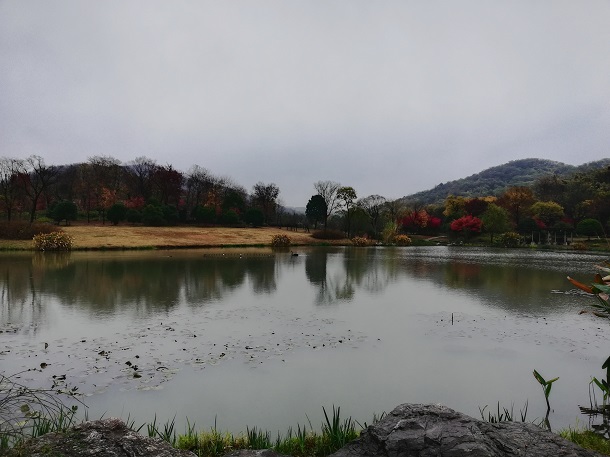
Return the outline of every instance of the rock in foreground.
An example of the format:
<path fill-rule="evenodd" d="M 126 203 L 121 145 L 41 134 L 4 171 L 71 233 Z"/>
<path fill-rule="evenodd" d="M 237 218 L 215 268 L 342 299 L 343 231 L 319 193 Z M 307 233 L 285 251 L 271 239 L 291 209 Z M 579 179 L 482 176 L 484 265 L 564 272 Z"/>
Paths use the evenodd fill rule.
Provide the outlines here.
<path fill-rule="evenodd" d="M 145 437 L 128 428 L 121 420 L 114 418 L 102 420 L 85 422 L 74 427 L 63 433 L 50 433 L 31 441 L 20 454 L 35 457 L 50 456 L 77 457 L 93 456 L 101 457 L 196 457 L 194 453 L 175 449 L 161 439 Z"/>
<path fill-rule="evenodd" d="M 330 457 L 430 457 L 434 456 L 453 457 L 512 457 L 516 456 L 537 457 L 561 457 L 565 456 L 584 457 L 600 456 L 600 454 L 586 450 L 554 434 L 528 423 L 506 422 L 495 424 L 478 420 L 440 405 L 403 404 L 396 408 L 379 422 L 367 428 L 360 437 L 335 453 Z"/>

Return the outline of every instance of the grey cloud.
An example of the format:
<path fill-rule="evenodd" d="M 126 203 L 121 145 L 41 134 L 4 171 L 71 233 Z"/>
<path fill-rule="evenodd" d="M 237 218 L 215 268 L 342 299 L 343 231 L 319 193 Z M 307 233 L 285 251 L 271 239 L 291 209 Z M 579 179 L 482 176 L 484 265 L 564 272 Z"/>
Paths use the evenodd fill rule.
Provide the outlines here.
<path fill-rule="evenodd" d="M 285 203 L 302 206 L 312 193 L 315 180 L 330 179 L 354 186 L 361 195 L 376 193 L 395 198 L 517 158 L 536 157 L 578 163 L 608 156 L 610 109 L 610 3 L 592 0 L 585 4 L 562 0 L 497 2 L 479 1 L 385 1 L 231 2 L 110 0 L 105 2 L 8 0 L 0 4 L 0 155 L 25 156 L 36 152 L 52 163 L 78 162 L 96 154 L 110 154 L 126 162 L 143 154 L 186 171 L 194 162 L 249 187 L 259 180 L 277 182 Z"/>

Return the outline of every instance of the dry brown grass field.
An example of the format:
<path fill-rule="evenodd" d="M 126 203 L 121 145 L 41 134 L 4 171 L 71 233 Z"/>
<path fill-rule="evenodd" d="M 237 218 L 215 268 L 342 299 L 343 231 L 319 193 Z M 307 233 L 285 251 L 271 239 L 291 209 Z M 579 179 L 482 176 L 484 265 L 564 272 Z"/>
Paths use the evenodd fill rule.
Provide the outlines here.
<path fill-rule="evenodd" d="M 201 227 L 186 226 L 168 227 L 152 227 L 100 224 L 77 224 L 60 228 L 73 238 L 73 249 L 121 249 L 155 247 L 171 248 L 204 247 L 262 245 L 270 245 L 273 236 L 277 234 L 286 235 L 290 238 L 293 245 L 304 245 L 319 244 L 321 240 L 312 239 L 311 234 L 301 231 L 297 232 L 273 227 L 255 228 Z M 0 248 L 7 249 L 33 249 L 33 241 L 0 240 Z"/>

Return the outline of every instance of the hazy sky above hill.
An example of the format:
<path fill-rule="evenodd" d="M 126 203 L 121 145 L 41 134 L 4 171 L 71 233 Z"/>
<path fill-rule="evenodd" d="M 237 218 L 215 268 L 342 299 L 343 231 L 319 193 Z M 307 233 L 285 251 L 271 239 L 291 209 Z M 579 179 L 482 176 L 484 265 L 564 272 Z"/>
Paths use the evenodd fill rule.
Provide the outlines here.
<path fill-rule="evenodd" d="M 50 165 L 81 162 L 94 155 L 110 155 L 126 163 L 142 155 L 186 172 L 195 163 L 217 175 L 228 176 L 249 190 L 257 181 L 274 182 L 281 188 L 280 198 L 288 206 L 304 206 L 314 191 L 313 182 L 327 179 L 353 186 L 361 197 L 374 193 L 397 198 L 516 159 L 534 157 L 578 164 L 610 156 L 610 2 L 606 0 L 513 0 L 505 2 L 485 0 L 428 0 L 368 1 L 352 0 L 250 1 L 110 0 L 98 1 L 0 0 L 0 156 L 19 157 L 40 154 Z"/>

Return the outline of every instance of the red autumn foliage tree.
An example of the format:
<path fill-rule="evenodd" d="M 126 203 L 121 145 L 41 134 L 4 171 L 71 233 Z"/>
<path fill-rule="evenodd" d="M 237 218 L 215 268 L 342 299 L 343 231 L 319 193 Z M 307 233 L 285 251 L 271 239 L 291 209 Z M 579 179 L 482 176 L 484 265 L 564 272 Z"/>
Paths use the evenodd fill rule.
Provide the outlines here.
<path fill-rule="evenodd" d="M 442 221 L 439 217 L 431 216 L 430 217 L 428 221 L 428 228 L 433 229 L 437 229 L 441 226 L 442 222 Z"/>
<path fill-rule="evenodd" d="M 472 233 L 480 233 L 482 226 L 482 221 L 478 218 L 471 215 L 467 215 L 453 221 L 450 226 L 451 230 L 455 232 L 462 233 L 467 237 Z"/>
<path fill-rule="evenodd" d="M 406 230 L 411 231 L 417 232 L 422 229 L 428 226 L 429 221 L 430 217 L 426 210 L 422 209 L 423 210 L 413 210 L 408 212 L 401 220 L 401 224 Z"/>

